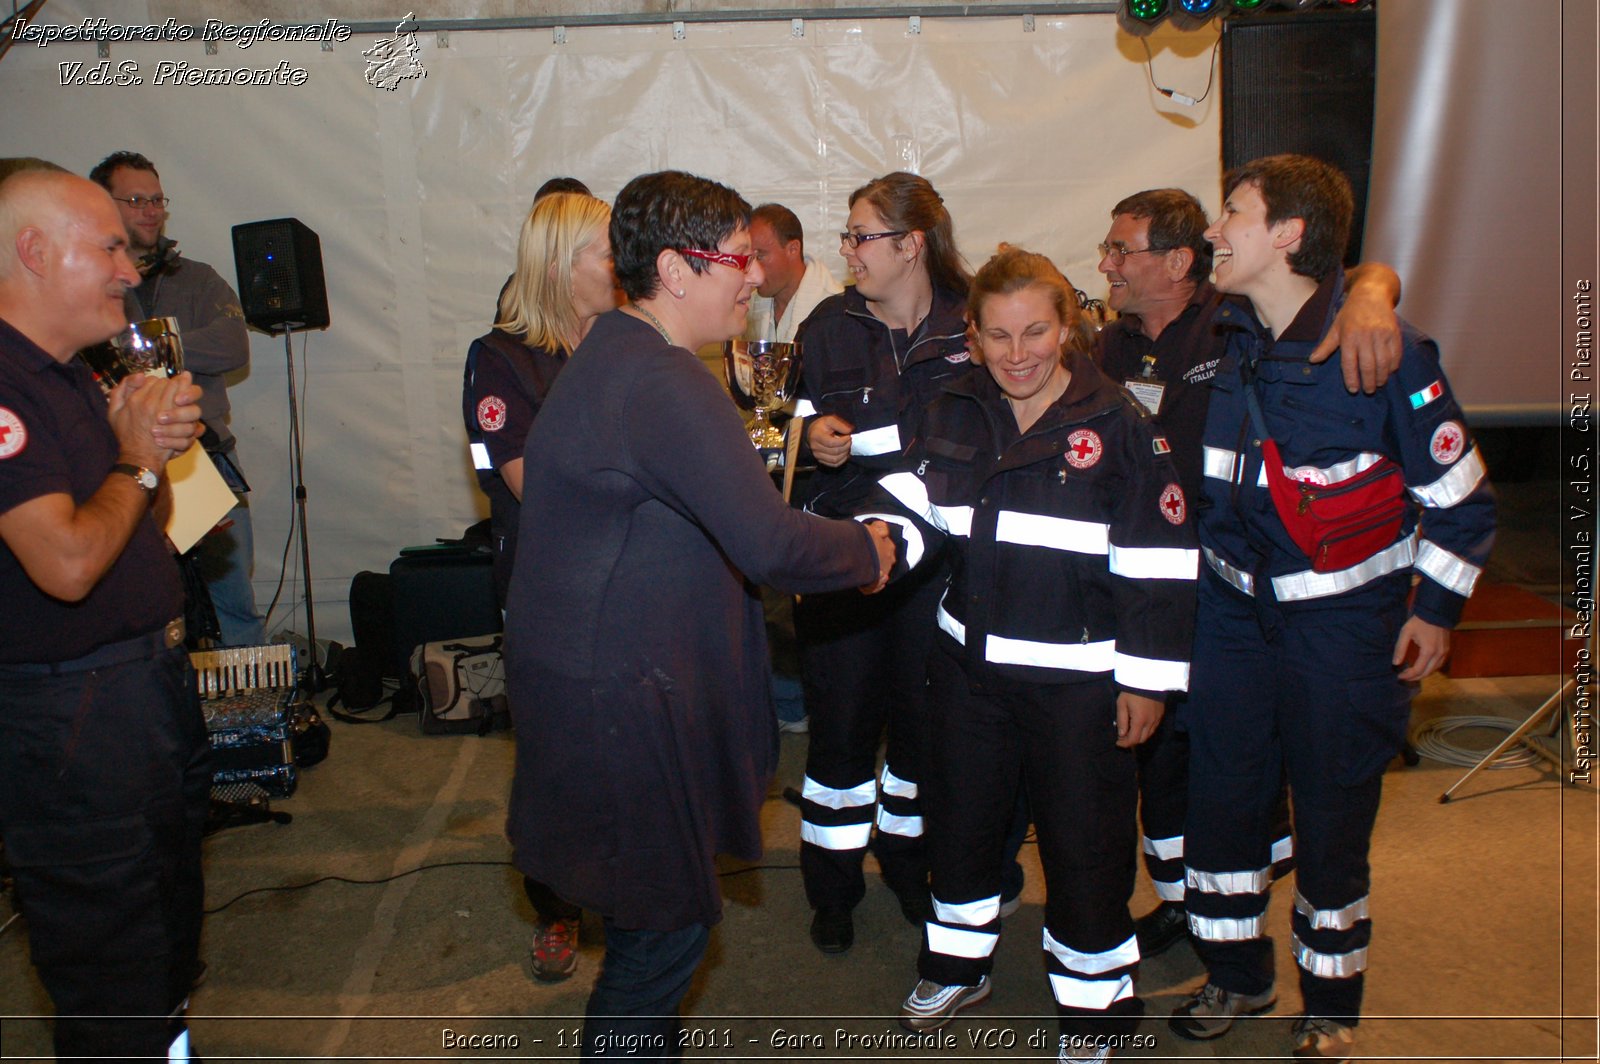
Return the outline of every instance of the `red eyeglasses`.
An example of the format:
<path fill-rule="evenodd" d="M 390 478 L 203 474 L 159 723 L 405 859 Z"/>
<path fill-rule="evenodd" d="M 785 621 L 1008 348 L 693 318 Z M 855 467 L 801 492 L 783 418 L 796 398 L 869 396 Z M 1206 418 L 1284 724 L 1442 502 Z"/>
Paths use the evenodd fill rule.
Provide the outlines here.
<path fill-rule="evenodd" d="M 742 273 L 746 272 L 753 255 L 749 254 L 737 254 L 719 251 L 690 248 L 678 248 L 677 251 L 682 255 L 728 266 Z"/>

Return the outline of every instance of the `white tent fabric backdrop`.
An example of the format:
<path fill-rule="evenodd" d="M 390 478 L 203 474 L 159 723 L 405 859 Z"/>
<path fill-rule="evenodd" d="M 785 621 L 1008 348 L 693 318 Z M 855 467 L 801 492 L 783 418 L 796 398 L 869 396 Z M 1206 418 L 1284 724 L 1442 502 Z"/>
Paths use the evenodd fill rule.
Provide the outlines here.
<path fill-rule="evenodd" d="M 303 405 L 305 468 L 318 637 L 349 640 L 348 586 L 355 571 L 385 568 L 400 546 L 456 535 L 486 510 L 474 484 L 459 409 L 463 357 L 469 341 L 486 329 L 531 193 L 549 175 L 574 174 L 608 199 L 633 175 L 671 166 L 733 185 L 750 201 L 780 200 L 802 217 L 810 250 L 841 274 L 836 241 L 850 191 L 878 173 L 910 168 L 928 177 L 947 199 L 963 252 L 977 264 L 1003 239 L 1051 254 L 1080 288 L 1104 297 L 1094 251 L 1116 200 L 1137 189 L 1174 184 L 1194 191 L 1213 213 L 1219 200 L 1218 93 L 1187 109 L 1152 91 L 1140 42 L 1119 32 L 1110 14 L 1048 18 L 944 18 L 861 20 L 805 21 L 800 38 L 783 22 L 688 24 L 680 41 L 670 25 L 568 28 L 563 44 L 547 29 L 420 34 L 422 77 L 386 91 L 366 83 L 363 52 L 379 38 L 359 35 L 326 51 L 314 42 L 223 44 L 209 57 L 200 42 L 111 44 L 111 68 L 134 61 L 143 85 L 63 86 L 59 63 L 97 61 L 94 44 L 16 45 L 0 64 L 5 154 L 36 154 L 82 173 L 114 149 L 140 150 L 155 161 L 172 202 L 168 234 L 232 281 L 231 226 L 292 215 L 320 235 L 333 324 L 294 341 Z M 253 333 L 251 371 L 230 388 L 240 453 L 252 485 L 259 603 L 271 600 L 286 556 L 290 581 L 270 623 L 303 632 L 297 551 L 286 551 L 292 512 L 284 342 Z M 1158 81 L 1196 97 L 1207 85 L 1215 33 L 1160 33 L 1151 39 Z M 300 87 L 154 85 L 162 59 L 207 67 L 271 68 L 283 60 L 308 72 Z M 58 0 L 45 9 L 46 22 L 73 23 L 90 14 L 137 26 L 147 5 Z"/>

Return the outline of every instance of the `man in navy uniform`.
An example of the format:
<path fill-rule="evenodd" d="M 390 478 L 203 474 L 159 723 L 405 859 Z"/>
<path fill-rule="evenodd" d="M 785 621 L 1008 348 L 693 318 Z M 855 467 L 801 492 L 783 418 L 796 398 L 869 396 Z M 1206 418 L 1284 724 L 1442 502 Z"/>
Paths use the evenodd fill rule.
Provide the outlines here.
<path fill-rule="evenodd" d="M 183 641 L 183 594 L 177 567 L 152 510 L 163 503 L 165 463 L 190 445 L 199 428 L 199 390 L 185 373 L 168 380 L 131 376 L 105 397 L 76 353 L 124 328 L 123 292 L 139 281 L 119 211 L 103 189 L 73 174 L 34 167 L 0 179 L 0 604 L 0 830 L 38 973 L 56 1008 L 55 1049 L 59 1057 L 189 1059 L 183 1008 L 196 971 L 202 911 L 201 840 L 210 782 L 207 735 Z"/>
<path fill-rule="evenodd" d="M 1202 496 L 1202 438 L 1210 397 L 1211 380 L 1224 353 L 1228 334 L 1212 324 L 1226 297 L 1207 281 L 1213 263 L 1203 206 L 1188 192 L 1174 188 L 1144 190 L 1120 201 L 1111 211 L 1112 223 L 1100 247 L 1099 270 L 1109 281 L 1108 302 L 1119 318 L 1100 332 L 1100 365 L 1109 377 L 1125 386 L 1155 418 L 1187 499 Z M 1165 951 L 1185 936 L 1183 837 L 1187 790 L 1188 738 L 1175 727 L 1176 712 L 1168 711 L 1153 738 L 1137 747 L 1142 843 L 1145 865 L 1160 903 L 1135 922 L 1141 956 L 1150 957 Z M 1399 365 L 1400 333 L 1393 309 L 1399 297 L 1399 278 L 1384 264 L 1369 262 L 1349 272 L 1350 293 L 1327 336 L 1310 358 L 1320 362 L 1338 350 L 1346 386 L 1375 390 Z M 1275 821 L 1271 858 L 1277 871 L 1287 871 L 1293 851 L 1286 804 Z"/>

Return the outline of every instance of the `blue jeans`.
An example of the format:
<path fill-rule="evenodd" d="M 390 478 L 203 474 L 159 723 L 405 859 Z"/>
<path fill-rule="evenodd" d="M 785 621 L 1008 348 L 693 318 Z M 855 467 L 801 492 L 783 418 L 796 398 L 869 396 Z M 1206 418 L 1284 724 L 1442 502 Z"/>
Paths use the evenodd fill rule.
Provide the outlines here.
<path fill-rule="evenodd" d="M 582 1059 L 625 1059 L 635 1064 L 681 1057 L 679 1006 L 709 942 L 709 926 L 698 924 L 668 932 L 618 928 L 609 916 L 604 920 L 606 949 L 598 979 L 587 1004 L 583 1035 Z"/>
<path fill-rule="evenodd" d="M 231 455 L 212 455 L 214 463 L 239 500 L 224 518 L 233 524 L 223 531 L 207 534 L 197 546 L 197 558 L 220 628 L 220 643 L 225 646 L 263 645 L 266 640 L 264 620 L 257 609 L 253 587 L 253 532 L 247 498 L 248 487 L 237 469 L 237 458 Z"/>

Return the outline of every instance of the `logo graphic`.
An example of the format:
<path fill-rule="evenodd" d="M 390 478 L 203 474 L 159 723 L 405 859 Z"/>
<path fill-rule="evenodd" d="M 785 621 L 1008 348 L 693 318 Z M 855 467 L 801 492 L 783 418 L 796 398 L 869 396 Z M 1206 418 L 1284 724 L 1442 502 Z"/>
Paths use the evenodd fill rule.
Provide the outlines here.
<path fill-rule="evenodd" d="M 1181 525 L 1185 518 L 1186 512 L 1186 504 L 1184 495 L 1180 487 L 1175 483 L 1169 483 L 1161 494 L 1159 504 L 1162 515 L 1173 525 Z"/>
<path fill-rule="evenodd" d="M 1452 420 L 1442 423 L 1435 429 L 1430 441 L 1430 452 L 1435 462 L 1441 465 L 1453 464 L 1462 455 L 1465 445 L 1465 430 L 1460 423 Z"/>
<path fill-rule="evenodd" d="M 507 405 L 503 400 L 496 396 L 488 396 L 481 400 L 477 407 L 477 420 L 482 430 L 488 432 L 495 432 L 501 430 L 506 423 Z"/>
<path fill-rule="evenodd" d="M 1303 466 L 1293 469 L 1285 468 L 1285 472 L 1289 479 L 1302 483 L 1318 486 L 1325 486 L 1330 482 L 1327 473 L 1317 467 L 1309 466 Z"/>
<path fill-rule="evenodd" d="M 1068 438 L 1068 446 L 1064 455 L 1067 462 L 1072 466 L 1079 469 L 1087 469 L 1096 464 L 1103 453 L 1103 445 L 1100 437 L 1094 430 L 1081 429 L 1073 432 Z"/>
<path fill-rule="evenodd" d="M 407 31 L 405 26 L 414 20 L 414 13 L 409 13 L 396 26 L 394 39 L 380 39 L 362 53 L 367 59 L 367 68 L 364 74 L 365 80 L 374 87 L 394 91 L 401 81 L 411 78 L 425 78 L 427 73 L 417 56 L 420 50 L 415 29 Z"/>
<path fill-rule="evenodd" d="M 0 459 L 10 458 L 22 452 L 26 446 L 28 434 L 20 418 L 7 408 L 0 407 Z"/>

